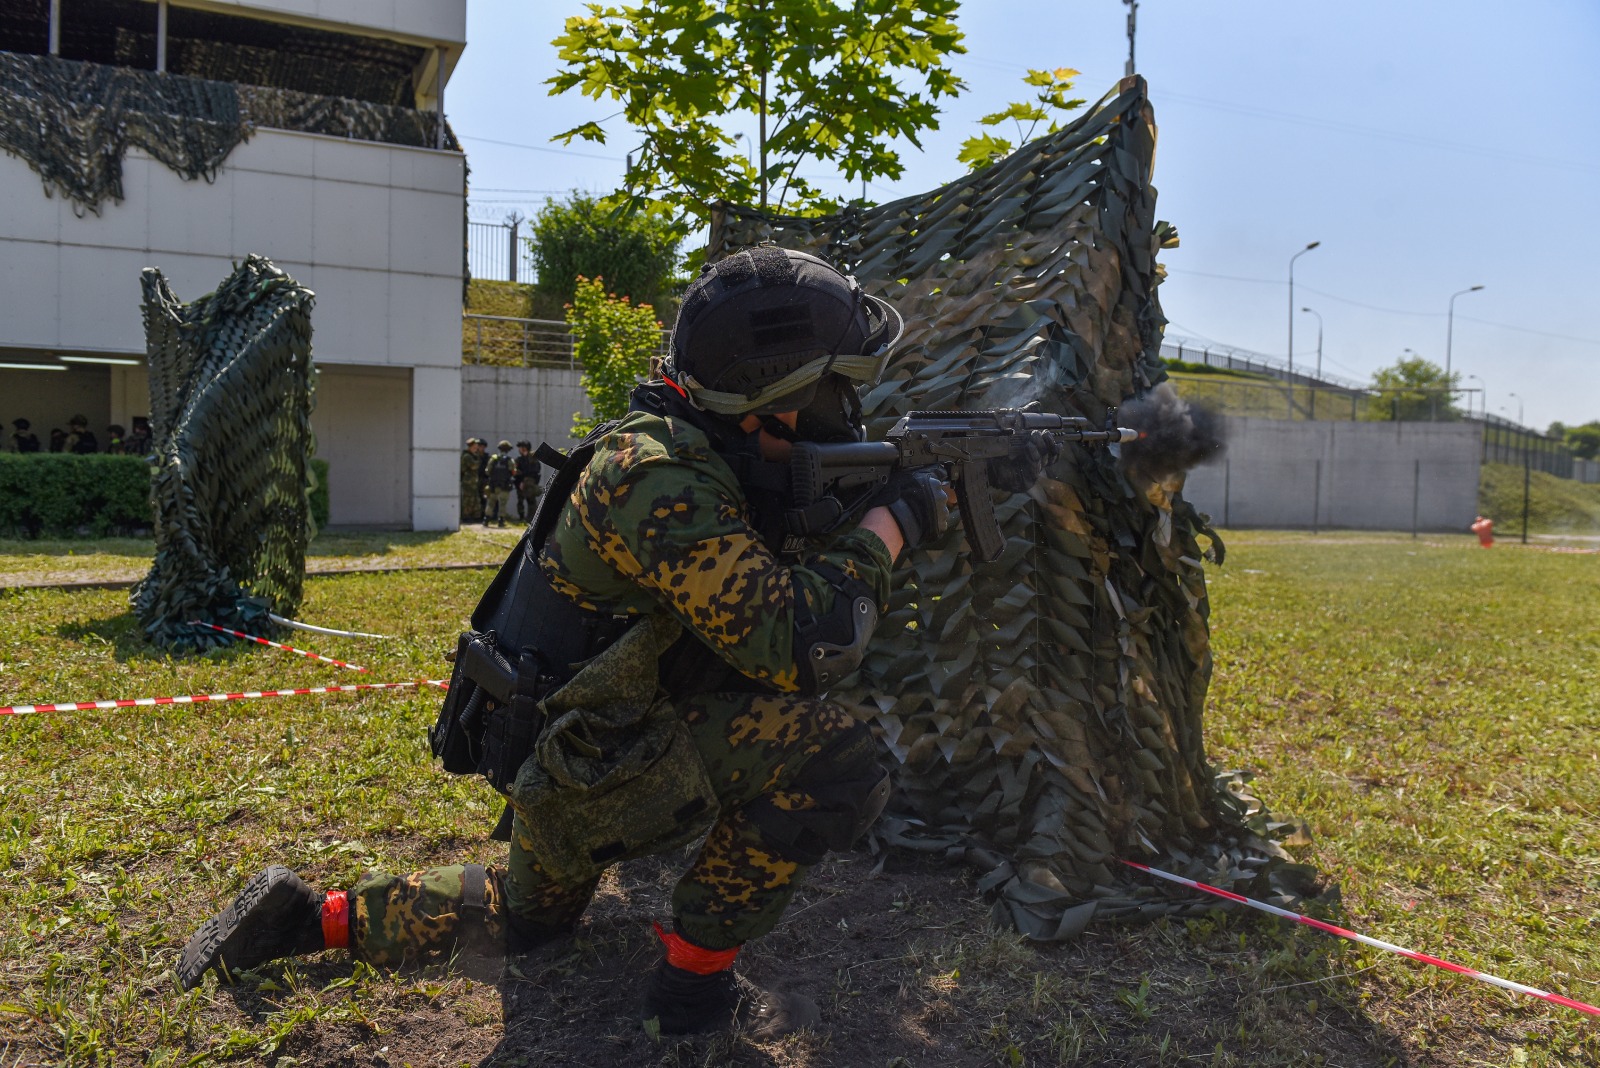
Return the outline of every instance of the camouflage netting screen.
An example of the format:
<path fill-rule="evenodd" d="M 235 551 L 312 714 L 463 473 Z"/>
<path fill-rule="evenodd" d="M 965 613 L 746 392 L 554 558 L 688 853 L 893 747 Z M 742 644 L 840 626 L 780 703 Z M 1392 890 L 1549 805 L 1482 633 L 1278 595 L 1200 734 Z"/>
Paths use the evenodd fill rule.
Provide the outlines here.
<path fill-rule="evenodd" d="M 437 145 L 439 116 L 429 112 L 350 99 L 59 59 L 54 57 L 0 52 L 0 149 L 24 159 L 40 174 L 47 191 L 58 191 L 81 208 L 98 212 L 102 199 L 122 200 L 122 161 L 129 147 L 139 148 L 187 179 L 213 179 L 226 156 L 258 126 L 420 147 Z M 460 146 L 446 126 L 445 147 L 458 151 Z"/>
<path fill-rule="evenodd" d="M 999 910 L 1030 938 L 1055 939 L 1074 936 L 1092 916 L 1156 915 L 1190 907 L 1129 879 L 1114 858 L 1165 856 L 1179 871 L 1280 899 L 1305 879 L 1272 837 L 1283 837 L 1234 776 L 1217 776 L 1207 761 L 1200 727 L 1211 668 L 1203 555 L 1220 547 L 1181 493 L 1181 475 L 1159 483 L 1130 477 L 1103 450 L 1069 454 L 1032 495 L 1017 495 L 997 509 L 1009 546 L 995 564 L 974 567 L 958 530 L 935 550 L 914 554 L 899 572 L 889 614 L 860 673 L 834 695 L 877 726 L 882 742 L 897 760 L 901 816 L 884 823 L 890 842 L 964 857 L 987 870 L 983 887 L 1000 892 Z M 874 435 L 909 410 L 1005 406 L 1037 400 L 1048 410 L 1102 422 L 1109 407 L 1162 381 L 1158 250 L 1177 236 L 1156 218 L 1151 176 L 1156 133 L 1143 79 L 1130 78 L 1066 130 L 1027 145 L 999 164 L 925 195 L 822 218 L 772 218 L 748 209 L 725 207 L 713 226 L 711 255 L 765 240 L 826 255 L 903 312 L 908 328 L 884 382 L 865 398 Z"/>
<path fill-rule="evenodd" d="M 206 648 L 232 639 L 188 625 L 194 619 L 258 633 L 271 629 L 267 612 L 293 617 L 301 600 L 306 545 L 312 532 L 309 505 L 315 372 L 311 356 L 311 293 L 262 257 L 250 256 L 211 294 L 185 306 L 177 301 L 158 269 L 146 268 L 142 279 L 151 397 L 151 422 L 158 465 L 152 486 L 157 547 L 151 572 L 132 591 L 133 608 L 152 641 L 165 648 Z"/>

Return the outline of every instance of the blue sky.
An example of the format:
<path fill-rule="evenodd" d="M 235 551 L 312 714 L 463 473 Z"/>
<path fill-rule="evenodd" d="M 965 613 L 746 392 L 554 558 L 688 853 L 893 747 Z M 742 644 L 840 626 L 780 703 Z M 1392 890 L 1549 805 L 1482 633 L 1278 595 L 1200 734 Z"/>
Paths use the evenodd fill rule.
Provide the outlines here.
<path fill-rule="evenodd" d="M 1312 240 L 1323 243 L 1295 263 L 1295 361 L 1315 363 L 1317 321 L 1297 308 L 1313 307 L 1324 319 L 1324 369 L 1361 382 L 1411 349 L 1443 364 L 1449 295 L 1480 283 L 1486 289 L 1457 298 L 1451 362 L 1486 385 L 1489 409 L 1536 427 L 1600 419 L 1600 322 L 1595 322 L 1593 249 L 1600 237 L 1600 4 L 1593 0 L 1340 0 L 1140 0 L 1137 68 L 1149 81 L 1160 132 L 1156 172 L 1159 214 L 1177 224 L 1183 246 L 1164 255 L 1171 275 L 1161 292 L 1171 334 L 1282 356 L 1288 343 L 1288 259 Z M 447 111 L 469 154 L 473 216 L 485 220 L 537 210 L 548 191 L 614 189 L 633 139 L 621 121 L 609 121 L 610 143 L 561 149 L 551 135 L 617 109 L 573 96 L 551 98 L 544 83 L 557 69 L 551 40 L 581 4 L 567 0 L 469 0 L 468 47 L 447 92 Z M 1077 93 L 1092 100 L 1114 85 L 1127 58 L 1126 7 L 1118 0 L 965 0 L 958 18 L 969 51 L 951 64 L 968 84 L 918 150 L 906 148 L 904 178 L 869 188 L 878 202 L 930 189 L 963 173 L 955 155 L 980 116 L 1024 95 L 1025 68 L 1070 66 L 1082 71 Z"/>

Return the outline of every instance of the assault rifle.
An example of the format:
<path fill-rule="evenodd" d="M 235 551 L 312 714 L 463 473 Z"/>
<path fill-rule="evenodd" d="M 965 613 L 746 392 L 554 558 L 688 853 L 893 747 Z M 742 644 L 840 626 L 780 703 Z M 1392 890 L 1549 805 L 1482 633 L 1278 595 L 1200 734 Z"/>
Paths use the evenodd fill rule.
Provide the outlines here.
<path fill-rule="evenodd" d="M 860 509 L 895 471 L 939 465 L 955 490 L 963 524 L 976 557 L 985 564 L 998 558 L 1004 550 L 1004 539 L 995 516 L 988 470 L 988 461 L 1010 457 L 1024 435 L 1033 430 L 1048 431 L 1058 442 L 1103 445 L 1135 441 L 1139 432 L 1115 426 L 1115 408 L 1109 411 L 1104 429 L 1092 429 L 1088 419 L 1015 409 L 978 411 L 913 412 L 898 420 L 882 441 L 842 443 L 794 442 L 791 455 L 792 486 L 796 509 L 791 514 L 791 533 L 813 535 L 829 532 Z"/>

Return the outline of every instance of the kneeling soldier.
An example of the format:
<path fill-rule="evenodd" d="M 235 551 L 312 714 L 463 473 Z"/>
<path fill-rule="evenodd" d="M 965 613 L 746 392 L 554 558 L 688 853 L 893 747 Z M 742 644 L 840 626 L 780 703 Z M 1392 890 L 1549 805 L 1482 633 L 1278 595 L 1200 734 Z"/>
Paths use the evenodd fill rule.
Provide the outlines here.
<path fill-rule="evenodd" d="M 682 845 L 711 824 L 697 858 L 673 890 L 671 927 L 657 927 L 665 952 L 644 987 L 642 1014 L 669 1034 L 745 1025 L 765 1037 L 817 1022 L 817 1006 L 802 996 L 760 990 L 732 970 L 741 946 L 774 928 L 811 865 L 862 835 L 884 806 L 889 786 L 867 726 L 819 696 L 858 666 L 888 596 L 891 567 L 901 550 L 938 537 L 948 528 L 948 488 L 934 468 L 902 473 L 878 492 L 856 527 L 825 538 L 795 538 L 789 490 L 791 442 L 863 440 L 858 383 L 876 383 L 899 332 L 899 315 L 823 260 L 764 246 L 709 266 L 685 294 L 662 379 L 636 389 L 631 413 L 590 438 L 592 458 L 577 471 L 556 474 L 532 527 L 472 618 L 523 679 L 538 674 L 542 730 L 533 756 L 488 776 L 510 796 L 510 856 L 505 868 L 453 865 L 408 876 L 370 875 L 345 892 L 316 893 L 281 866 L 257 874 L 230 907 L 201 926 L 185 949 L 177 974 L 189 988 L 213 965 L 247 968 L 276 957 L 340 946 L 373 963 L 390 964 L 482 936 L 514 953 L 572 933 L 609 863 Z M 620 753 L 657 729 L 663 739 L 640 776 L 654 795 L 562 791 L 549 782 L 581 778 L 585 757 L 560 748 L 567 737 L 602 738 Z M 631 699 L 645 708 L 620 739 L 598 720 Z"/>

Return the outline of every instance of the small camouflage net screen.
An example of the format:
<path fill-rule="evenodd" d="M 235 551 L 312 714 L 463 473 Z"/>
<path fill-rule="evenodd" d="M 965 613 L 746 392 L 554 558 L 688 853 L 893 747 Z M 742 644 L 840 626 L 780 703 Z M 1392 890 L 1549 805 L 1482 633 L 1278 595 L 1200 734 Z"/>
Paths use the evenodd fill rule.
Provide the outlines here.
<path fill-rule="evenodd" d="M 0 52 L 0 148 L 27 161 L 41 175 L 47 192 L 59 192 L 81 208 L 97 212 L 103 199 L 123 200 L 122 161 L 129 147 L 140 148 L 186 179 L 213 179 L 227 155 L 258 126 L 431 149 L 439 144 L 439 118 L 435 113 L 310 93 L 209 80 L 43 56 Z M 459 152 L 460 146 L 446 124 L 444 147 Z"/>
<path fill-rule="evenodd" d="M 203 649 L 232 640 L 188 624 L 197 620 L 259 633 L 270 628 L 267 612 L 293 617 L 301 599 L 306 545 L 312 533 L 309 504 L 315 371 L 311 356 L 311 293 L 263 257 L 250 255 L 213 293 L 187 305 L 178 302 L 158 269 L 145 268 L 142 279 L 151 398 L 151 421 L 157 465 L 152 488 L 157 548 L 151 572 L 132 591 L 133 609 L 153 642 L 168 649 Z"/>
<path fill-rule="evenodd" d="M 958 530 L 933 550 L 913 554 L 899 571 L 890 610 L 861 672 L 833 695 L 872 723 L 896 761 L 901 813 L 882 824 L 891 843 L 963 857 L 986 871 L 982 887 L 999 892 L 998 912 L 1031 938 L 1051 941 L 1076 935 L 1092 916 L 1158 915 L 1191 908 L 1128 878 L 1114 860 L 1164 854 L 1177 870 L 1281 900 L 1314 872 L 1284 863 L 1285 825 L 1271 824 L 1237 776 L 1217 776 L 1206 760 L 1201 727 L 1211 663 L 1203 556 L 1221 548 L 1181 492 L 1181 479 L 1133 485 L 1106 451 L 1077 450 L 1053 467 L 1038 489 L 996 507 L 1009 545 L 998 562 L 975 567 Z M 766 240 L 827 256 L 902 311 L 908 327 L 883 383 L 865 397 L 873 437 L 907 411 L 1042 404 L 1045 410 L 1103 421 L 1108 408 L 1162 380 L 1158 250 L 1177 236 L 1154 216 L 1154 125 L 1143 79 L 1130 78 L 1069 127 L 972 176 L 924 195 L 822 218 L 774 218 L 726 206 L 713 224 L 711 256 Z"/>

